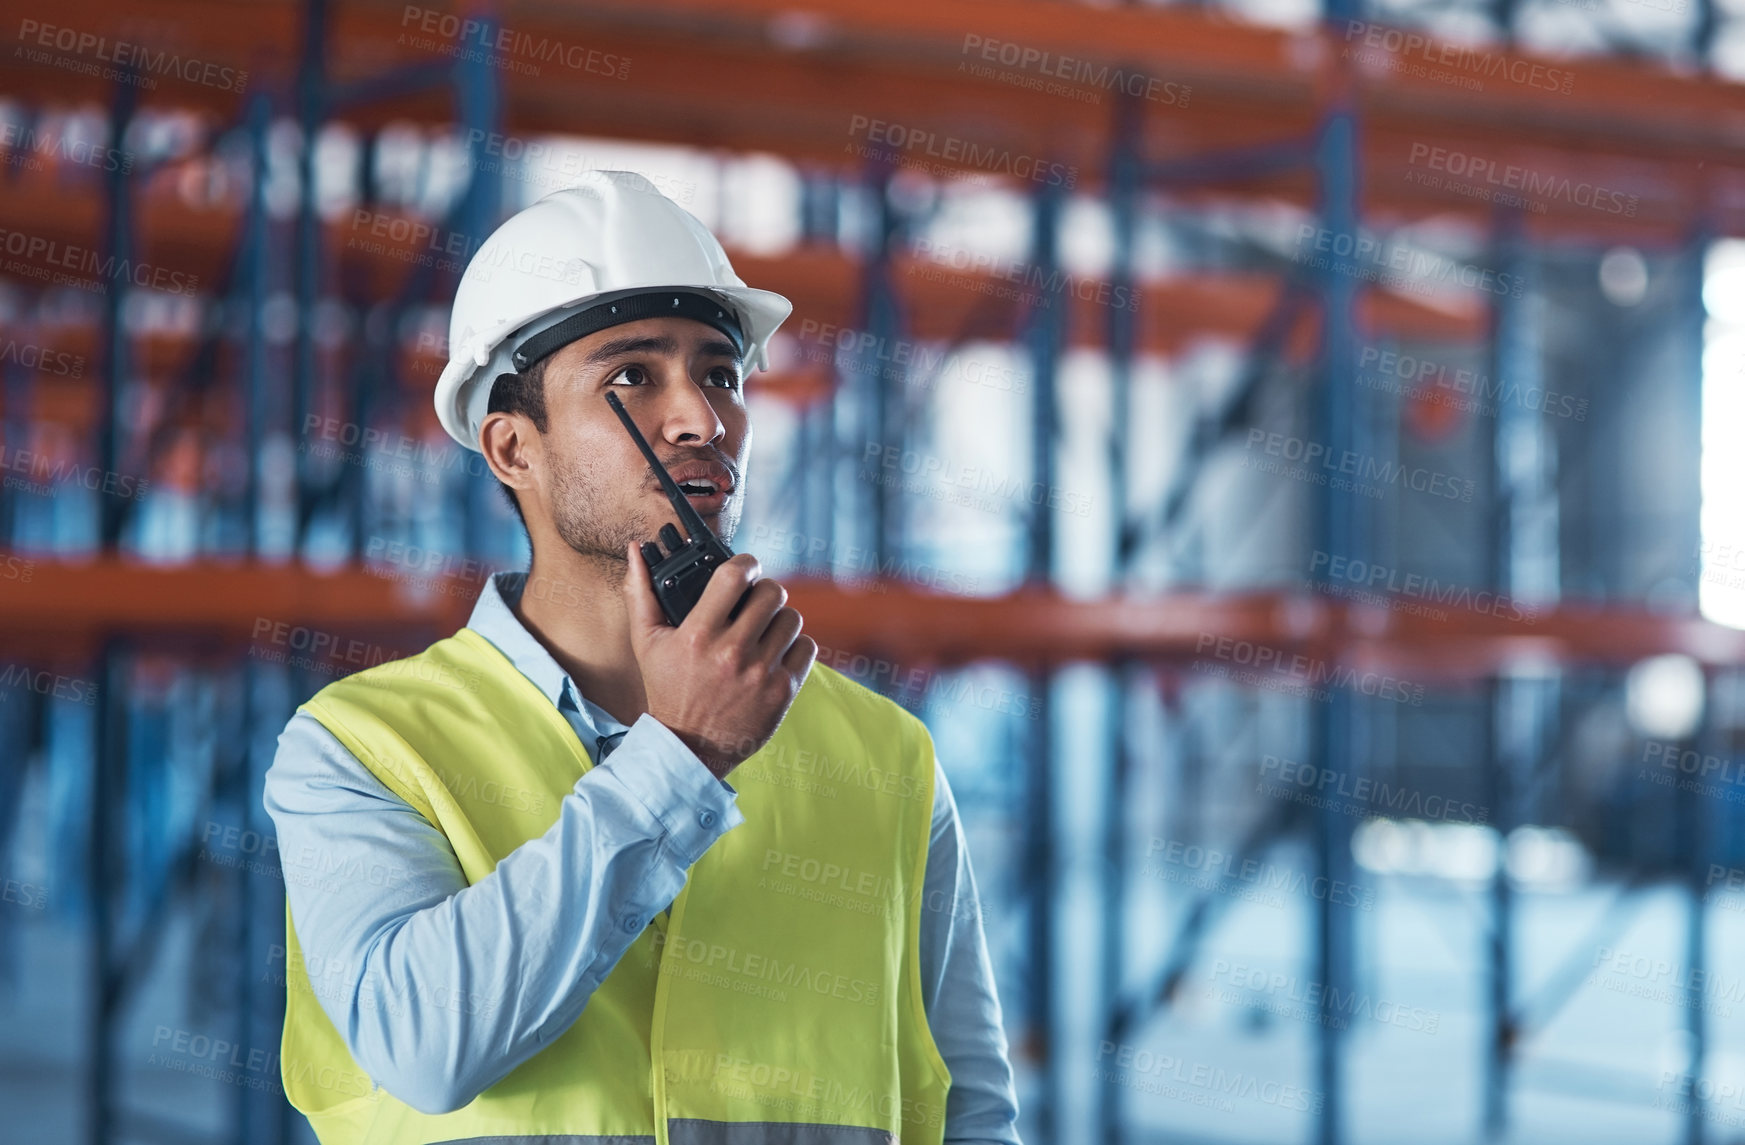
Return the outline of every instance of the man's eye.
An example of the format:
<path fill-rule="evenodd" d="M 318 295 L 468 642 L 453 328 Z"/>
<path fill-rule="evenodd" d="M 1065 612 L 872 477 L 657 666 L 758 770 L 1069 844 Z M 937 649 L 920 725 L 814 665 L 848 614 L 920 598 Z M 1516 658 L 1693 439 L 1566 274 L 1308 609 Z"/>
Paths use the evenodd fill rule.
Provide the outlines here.
<path fill-rule="evenodd" d="M 708 378 L 711 383 L 729 389 L 739 389 L 740 381 L 737 371 L 724 367 L 715 367 L 709 373 Z"/>
<path fill-rule="evenodd" d="M 642 385 L 648 381 L 647 371 L 639 366 L 631 365 L 622 368 L 609 377 L 608 381 L 616 384 L 620 378 L 626 380 L 623 384 L 634 385 Z"/>

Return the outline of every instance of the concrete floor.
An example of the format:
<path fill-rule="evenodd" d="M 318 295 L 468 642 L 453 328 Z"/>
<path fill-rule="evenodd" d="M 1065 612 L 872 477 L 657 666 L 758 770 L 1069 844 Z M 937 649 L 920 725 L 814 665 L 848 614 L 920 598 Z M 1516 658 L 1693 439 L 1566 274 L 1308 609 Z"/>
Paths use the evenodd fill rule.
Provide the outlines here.
<path fill-rule="evenodd" d="M 1214 930 L 1178 1005 L 1104 1060 L 1067 1061 L 1064 1101 L 1119 1099 L 1130 1142 L 1213 1143 L 1311 1141 L 1316 1030 L 1312 976 L 1295 958 L 1306 947 L 1307 901 L 1287 898 L 1236 902 Z M 1349 1139 L 1356 1145 L 1470 1145 L 1480 1140 L 1482 1011 L 1473 960 L 1484 915 L 1479 890 L 1384 879 L 1356 928 L 1362 966 L 1347 1032 Z M 1631 921 L 1605 949 L 1579 952 L 1593 967 L 1573 1000 L 1524 1045 L 1512 1095 L 1510 1141 L 1526 1145 L 1647 1145 L 1684 1140 L 1676 1082 L 1686 1051 L 1682 1007 L 1670 1000 L 1656 963 L 1679 964 L 1685 906 L 1676 891 L 1648 891 Z M 241 1089 L 277 1088 L 276 1069 L 247 1053 L 174 1052 L 176 1037 L 223 1037 L 231 1024 L 222 1006 L 189 987 L 195 937 L 188 919 L 178 917 L 126 1020 L 115 1065 L 122 1080 L 121 1144 L 227 1142 Z M 85 1145 L 82 1079 L 84 953 L 80 933 L 48 912 L 10 908 L 0 931 L 0 1141 L 32 1145 Z M 1710 1105 L 1706 1128 L 1709 1145 L 1745 1142 L 1745 900 L 1718 899 L 1710 905 L 1709 1077 L 1731 1095 Z M 1589 887 L 1575 893 L 1523 897 L 1518 933 L 1522 974 L 1529 994 L 1582 940 L 1614 891 Z M 1134 934 L 1161 940 L 1181 903 L 1151 895 L 1157 915 L 1134 918 Z M 230 1068 L 232 1081 L 189 1072 Z M 1001 969 L 1002 983 L 1016 984 L 1020 975 Z M 1112 1070 L 1117 1084 L 1099 1080 L 1098 1069 Z M 300 1126 L 299 1145 L 314 1140 Z"/>

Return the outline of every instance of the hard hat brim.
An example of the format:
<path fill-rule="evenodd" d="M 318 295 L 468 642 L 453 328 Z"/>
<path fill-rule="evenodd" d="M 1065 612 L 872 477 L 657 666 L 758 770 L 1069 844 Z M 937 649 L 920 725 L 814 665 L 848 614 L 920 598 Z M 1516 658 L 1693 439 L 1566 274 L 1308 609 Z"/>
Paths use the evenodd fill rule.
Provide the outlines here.
<path fill-rule="evenodd" d="M 479 452 L 477 436 L 486 403 L 480 402 L 477 421 L 469 413 L 479 386 L 486 384 L 485 373 L 491 373 L 490 381 L 512 368 L 492 369 L 491 362 L 496 360 L 508 338 L 496 338 L 491 361 L 479 366 L 471 356 L 452 356 L 437 381 L 433 397 L 440 424 L 449 435 L 466 448 Z M 769 370 L 768 343 L 777 329 L 792 314 L 793 302 L 777 292 L 744 286 L 669 283 L 654 287 L 639 287 L 635 290 L 681 288 L 718 295 L 741 312 L 746 336 L 746 369 Z M 581 304 L 602 300 L 603 296 L 591 294 L 553 308 L 521 325 L 523 329 L 547 315 Z"/>

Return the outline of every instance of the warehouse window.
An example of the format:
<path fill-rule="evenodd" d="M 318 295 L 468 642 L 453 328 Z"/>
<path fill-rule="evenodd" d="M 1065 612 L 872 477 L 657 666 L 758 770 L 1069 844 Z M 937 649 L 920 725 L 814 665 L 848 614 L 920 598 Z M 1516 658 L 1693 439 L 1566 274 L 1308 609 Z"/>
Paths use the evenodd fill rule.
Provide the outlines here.
<path fill-rule="evenodd" d="M 1725 239 L 1712 243 L 1705 263 L 1703 297 L 1707 315 L 1702 369 L 1701 552 L 1700 610 L 1707 619 L 1733 627 L 1745 629 L 1745 452 L 1739 445 L 1745 430 L 1745 240 Z"/>

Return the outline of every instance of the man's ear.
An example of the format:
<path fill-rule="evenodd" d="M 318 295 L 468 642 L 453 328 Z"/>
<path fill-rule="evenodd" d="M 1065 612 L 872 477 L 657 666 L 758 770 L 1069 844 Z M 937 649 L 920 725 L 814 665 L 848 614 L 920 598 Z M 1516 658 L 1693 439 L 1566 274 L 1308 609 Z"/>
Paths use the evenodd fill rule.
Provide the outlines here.
<path fill-rule="evenodd" d="M 487 414 L 481 426 L 479 444 L 486 463 L 499 481 L 516 491 L 518 496 L 533 487 L 532 465 L 541 458 L 541 445 L 531 420 L 525 414 L 495 411 Z"/>

